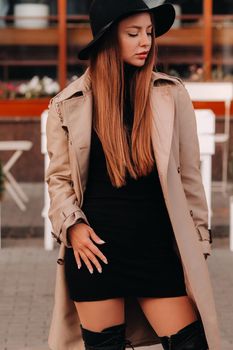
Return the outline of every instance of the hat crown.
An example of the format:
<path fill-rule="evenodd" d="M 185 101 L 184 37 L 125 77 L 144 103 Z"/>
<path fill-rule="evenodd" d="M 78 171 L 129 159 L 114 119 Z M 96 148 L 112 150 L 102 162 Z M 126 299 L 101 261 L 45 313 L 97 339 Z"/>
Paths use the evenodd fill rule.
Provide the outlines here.
<path fill-rule="evenodd" d="M 89 59 L 92 51 L 99 41 L 108 30 L 112 24 L 117 22 L 126 17 L 136 13 L 145 12 L 150 12 L 153 16 L 155 24 L 155 37 L 158 37 L 164 34 L 171 28 L 175 18 L 175 9 L 171 3 L 161 4 L 159 0 L 93 0 L 89 13 L 90 13 L 90 21 L 93 37 L 93 38 L 78 54 L 79 59 L 84 60 Z"/>
<path fill-rule="evenodd" d="M 102 30 L 108 25 L 125 15 L 139 11 L 150 10 L 143 0 L 94 0 L 90 8 L 90 22 L 93 35 L 94 36 Z"/>

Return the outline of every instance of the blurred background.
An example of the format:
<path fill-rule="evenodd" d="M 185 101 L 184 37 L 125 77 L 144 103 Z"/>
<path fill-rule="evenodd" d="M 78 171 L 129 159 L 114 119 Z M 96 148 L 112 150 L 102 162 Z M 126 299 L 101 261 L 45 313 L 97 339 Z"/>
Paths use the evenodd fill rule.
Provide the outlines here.
<path fill-rule="evenodd" d="M 13 172 L 17 172 L 18 181 L 33 182 L 39 182 L 43 180 L 43 158 L 40 151 L 40 114 L 47 107 L 49 98 L 82 73 L 87 66 L 89 62 L 79 62 L 77 58 L 77 51 L 91 39 L 91 33 L 88 21 L 88 10 L 91 0 L 52 0 L 48 1 L 0 0 L 0 139 L 25 138 L 33 141 L 33 146 L 30 152 L 15 165 Z M 176 6 L 177 19 L 173 27 L 168 33 L 157 40 L 159 47 L 158 59 L 156 63 L 157 70 L 179 76 L 183 79 L 191 81 L 233 81 L 233 0 L 181 0 L 171 2 Z M 217 116 L 216 127 L 221 129 L 223 123 L 224 107 L 223 103 L 211 102 L 200 106 L 212 108 Z M 213 160 L 213 180 L 219 180 L 221 176 L 221 156 L 217 149 Z M 36 160 L 36 165 L 25 173 L 24 168 Z M 233 173 L 230 166 L 227 174 L 233 179 Z M 9 156 L 4 154 L 1 157 L 3 161 Z M 229 146 L 230 157 L 233 145 Z M 40 16 L 37 20 L 34 16 Z"/>
<path fill-rule="evenodd" d="M 78 61 L 77 52 L 92 39 L 88 13 L 91 0 L 0 0 L 0 229 L 1 233 L 0 270 L 0 316 L 0 350 L 47 350 L 47 336 L 53 302 L 53 292 L 55 277 L 56 259 L 59 246 L 50 236 L 50 229 L 47 217 L 48 200 L 46 187 L 44 183 L 44 172 L 48 162 L 46 147 L 45 129 L 47 108 L 49 99 L 83 73 L 88 66 L 88 61 Z M 224 342 L 223 350 L 233 350 L 233 310 L 232 306 L 233 284 L 232 268 L 233 258 L 233 132 L 232 124 L 233 106 L 233 0 L 192 0 L 162 1 L 158 0 L 158 4 L 169 2 L 175 6 L 176 20 L 171 30 L 157 40 L 158 48 L 158 56 L 155 64 L 156 70 L 182 78 L 190 94 L 196 112 L 202 164 L 202 172 L 210 213 L 210 226 L 214 237 L 212 257 L 208 261 L 214 288 Z"/>

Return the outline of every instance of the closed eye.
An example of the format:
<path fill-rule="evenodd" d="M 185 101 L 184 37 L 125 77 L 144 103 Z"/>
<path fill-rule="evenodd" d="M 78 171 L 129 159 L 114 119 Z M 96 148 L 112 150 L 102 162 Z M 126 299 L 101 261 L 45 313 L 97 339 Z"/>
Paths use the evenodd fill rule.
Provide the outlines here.
<path fill-rule="evenodd" d="M 137 32 L 136 34 L 130 33 L 127 34 L 131 37 L 137 37 L 138 36 Z M 149 36 L 152 36 L 153 33 L 151 32 L 146 34 Z"/>

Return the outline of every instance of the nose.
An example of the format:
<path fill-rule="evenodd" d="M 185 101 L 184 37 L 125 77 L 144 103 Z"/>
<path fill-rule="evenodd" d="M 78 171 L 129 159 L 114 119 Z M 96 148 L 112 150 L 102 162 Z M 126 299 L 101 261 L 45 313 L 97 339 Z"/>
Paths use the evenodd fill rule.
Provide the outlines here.
<path fill-rule="evenodd" d="M 146 33 L 144 33 L 141 35 L 140 46 L 144 46 L 149 47 L 151 46 L 151 40 L 152 40 L 151 36 L 150 36 Z"/>

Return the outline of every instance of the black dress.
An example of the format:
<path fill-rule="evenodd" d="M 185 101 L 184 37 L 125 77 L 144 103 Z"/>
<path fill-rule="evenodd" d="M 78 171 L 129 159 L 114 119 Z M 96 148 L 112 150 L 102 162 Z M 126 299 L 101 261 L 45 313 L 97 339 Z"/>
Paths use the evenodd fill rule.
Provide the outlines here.
<path fill-rule="evenodd" d="M 183 270 L 179 259 L 173 249 L 173 240 L 174 234 L 165 203 L 155 162 L 153 171 L 147 176 L 143 176 L 136 180 L 127 175 L 127 184 L 120 188 L 112 186 L 107 170 L 102 145 L 94 129 L 92 129 L 89 174 L 82 208 L 93 230 L 107 243 L 101 244 L 96 244 L 109 261 L 107 265 L 97 257 L 102 267 L 101 274 L 91 262 L 94 272 L 90 273 L 83 260 L 81 269 L 78 269 L 72 248 L 65 248 L 65 272 L 70 298 L 75 301 L 91 301 L 111 298 L 132 296 L 141 297 L 171 297 L 187 295 L 184 282 Z M 124 119 L 129 128 L 132 129 L 132 112 L 131 108 L 125 108 Z M 128 95 L 125 102 L 129 102 Z"/>

